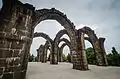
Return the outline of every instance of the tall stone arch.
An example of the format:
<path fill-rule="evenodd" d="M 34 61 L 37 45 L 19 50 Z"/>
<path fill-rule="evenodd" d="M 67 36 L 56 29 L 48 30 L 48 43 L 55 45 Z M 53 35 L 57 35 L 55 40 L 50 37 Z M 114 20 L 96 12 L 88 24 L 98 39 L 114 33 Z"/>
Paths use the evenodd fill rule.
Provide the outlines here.
<path fill-rule="evenodd" d="M 61 37 L 65 34 L 68 35 L 68 34 L 67 30 L 63 29 L 64 30 L 60 30 L 56 35 L 54 41 L 54 52 L 57 53 L 57 61 L 59 61 L 59 46 L 58 48 L 59 44 L 59 41 Z"/>
<path fill-rule="evenodd" d="M 63 61 L 63 57 L 62 59 L 63 55 L 63 49 L 66 45 L 67 46 L 70 48 L 68 44 L 67 43 L 63 43 L 61 46 L 60 48 L 59 46 L 59 49 L 60 53 L 59 51 L 60 57 L 61 57 L 59 62 Z"/>
<path fill-rule="evenodd" d="M 59 11 L 54 8 L 50 9 L 46 9 L 36 10 L 34 15 L 35 15 L 33 18 L 33 25 L 32 23 L 33 28 L 36 28 L 34 27 L 42 21 L 50 19 L 48 20 L 55 20 L 61 24 L 61 26 L 62 26 L 66 29 L 68 34 L 70 37 L 71 42 L 73 47 L 72 49 L 73 53 L 76 53 L 73 55 L 76 55 L 77 51 L 76 41 L 75 28 L 74 24 L 68 19 L 66 15 Z M 54 57 L 55 61 L 57 61 L 57 53 L 56 53 L 52 55 Z M 76 66 L 74 65 L 79 65 L 75 63 L 73 64 L 75 68 Z M 57 65 L 57 62 L 55 62 L 56 63 Z"/>
<path fill-rule="evenodd" d="M 67 31 L 70 38 L 72 49 L 73 59 L 74 57 L 73 68 L 76 69 L 83 70 L 81 67 L 81 65 L 78 54 L 78 49 L 77 47 L 75 27 L 73 23 L 61 12 L 53 8 L 51 9 L 46 9 L 36 10 L 35 12 L 35 7 L 29 4 L 24 4 L 17 0 L 3 0 L 3 6 L 0 12 L 0 44 L 1 42 L 0 51 L 1 54 L 0 59 L 0 74 L 0 78 L 7 79 L 25 79 L 26 71 L 27 71 L 28 59 L 29 52 L 34 36 L 34 27 L 42 21 L 47 20 L 49 19 L 58 21 Z"/>
<path fill-rule="evenodd" d="M 83 33 L 88 35 L 89 38 L 84 37 L 86 38 L 85 39 L 89 41 L 92 45 L 94 49 L 96 57 L 98 67 L 99 66 L 103 66 L 107 65 L 106 56 L 104 53 L 104 57 L 102 53 L 103 53 L 101 47 L 100 49 L 100 44 L 99 40 L 94 32 L 91 28 L 87 27 L 84 27 L 80 29 L 79 28 L 80 32 L 84 32 Z"/>

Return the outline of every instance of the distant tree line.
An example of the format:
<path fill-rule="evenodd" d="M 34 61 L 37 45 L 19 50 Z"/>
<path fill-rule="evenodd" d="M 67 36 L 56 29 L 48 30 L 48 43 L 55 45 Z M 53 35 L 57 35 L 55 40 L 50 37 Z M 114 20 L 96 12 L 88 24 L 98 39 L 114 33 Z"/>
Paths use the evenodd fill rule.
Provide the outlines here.
<path fill-rule="evenodd" d="M 108 65 L 111 66 L 120 66 L 120 53 L 117 52 L 115 48 L 116 47 L 112 47 L 111 53 L 108 53 L 107 56 Z M 88 64 L 92 64 L 95 65 L 96 63 L 96 59 L 93 48 L 89 47 L 91 48 L 87 48 L 86 51 L 87 56 Z"/>
<path fill-rule="evenodd" d="M 116 47 L 112 47 L 111 53 L 108 53 L 107 56 L 108 65 L 111 66 L 120 66 L 120 53 L 118 53 L 116 49 L 114 48 Z M 96 63 L 96 56 L 95 56 L 93 48 L 89 47 L 91 48 L 87 48 L 86 51 L 86 52 L 88 63 L 89 64 L 95 65 Z M 70 62 L 71 64 L 71 57 L 69 53 L 68 54 L 66 57 L 63 53 L 62 60 L 63 58 L 63 62 Z M 29 55 L 29 62 L 35 62 L 36 61 L 36 57 L 32 54 L 33 55 Z M 48 61 L 50 61 L 50 57 L 48 57 Z"/>

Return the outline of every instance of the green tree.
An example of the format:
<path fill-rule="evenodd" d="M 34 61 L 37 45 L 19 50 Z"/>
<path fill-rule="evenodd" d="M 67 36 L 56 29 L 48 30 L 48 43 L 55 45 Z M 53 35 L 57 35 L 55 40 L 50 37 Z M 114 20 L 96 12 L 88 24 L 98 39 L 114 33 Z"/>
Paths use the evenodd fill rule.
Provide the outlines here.
<path fill-rule="evenodd" d="M 71 56 L 68 52 L 67 59 L 68 60 L 66 61 L 71 62 Z"/>
<path fill-rule="evenodd" d="M 31 55 L 29 55 L 29 62 L 34 62 L 35 60 L 35 58 L 33 54 Z"/>
<path fill-rule="evenodd" d="M 115 66 L 120 66 L 120 54 L 116 51 L 115 47 L 112 47 L 112 48 L 111 52 L 113 53 L 109 53 L 107 56 L 108 65 Z"/>
<path fill-rule="evenodd" d="M 88 62 L 88 64 L 96 64 L 96 59 L 93 48 L 90 47 L 86 49 L 86 53 Z"/>
<path fill-rule="evenodd" d="M 63 54 L 62 56 L 63 62 L 67 62 L 67 57 Z"/>
<path fill-rule="evenodd" d="M 115 48 L 116 47 L 112 47 L 111 53 L 112 52 L 114 54 L 118 54 L 118 53 Z"/>

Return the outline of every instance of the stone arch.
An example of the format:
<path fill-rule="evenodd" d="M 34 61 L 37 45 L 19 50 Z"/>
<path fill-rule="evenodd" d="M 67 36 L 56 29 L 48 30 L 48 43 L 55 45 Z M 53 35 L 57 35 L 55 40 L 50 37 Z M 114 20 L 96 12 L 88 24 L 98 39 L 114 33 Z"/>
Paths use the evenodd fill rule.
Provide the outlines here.
<path fill-rule="evenodd" d="M 44 9 L 36 10 L 34 15 L 36 16 L 33 16 L 33 25 L 32 23 L 33 28 L 36 28 L 34 27 L 42 21 L 50 19 L 51 20 L 55 20 L 61 24 L 61 26 L 63 26 L 66 30 L 68 34 L 69 37 L 70 35 L 70 38 L 72 46 L 72 50 L 75 54 L 77 49 L 77 48 L 76 44 L 77 45 L 76 39 L 75 28 L 74 24 L 67 18 L 67 16 L 58 10 L 54 9 L 56 8 L 53 8 L 49 9 Z M 57 64 L 57 53 L 55 51 L 52 56 L 53 56 L 55 60 L 54 61 L 56 62 L 53 62 Z M 56 55 L 54 55 L 55 53 Z"/>
<path fill-rule="evenodd" d="M 68 39 L 64 38 L 60 39 L 58 42 L 58 46 L 60 42 L 64 41 L 67 46 L 68 46 L 70 50 L 70 54 L 72 55 L 71 52 L 71 44 Z M 62 59 L 62 54 L 61 47 L 57 48 L 59 49 L 58 54 L 58 59 L 60 63 Z M 64 47 L 63 46 L 63 48 L 64 48 Z M 72 57 L 72 56 L 71 56 L 71 57 Z"/>
<path fill-rule="evenodd" d="M 63 61 L 63 57 L 62 59 L 63 54 L 63 50 L 65 46 L 68 46 L 69 48 L 70 50 L 70 48 L 69 44 L 65 42 L 66 43 L 63 43 L 59 49 L 60 51 L 61 57 L 61 61 L 59 62 Z M 69 53 L 70 58 L 69 62 L 71 62 L 71 55 Z M 71 51 L 70 52 L 71 54 Z"/>
<path fill-rule="evenodd" d="M 42 46 L 41 44 L 37 50 L 37 61 L 39 62 L 46 63 L 47 61 L 47 51 L 49 48 L 50 52 L 52 52 L 51 47 L 48 41 L 45 41 L 47 42 L 43 45 Z"/>
<path fill-rule="evenodd" d="M 100 47 L 99 39 L 98 38 L 94 32 L 95 31 L 90 28 L 85 26 L 86 27 L 84 27 L 81 29 L 79 29 L 80 32 L 84 32 L 83 33 L 88 35 L 88 37 L 85 37 L 85 40 L 88 40 L 92 45 L 95 52 L 97 63 L 98 66 L 102 66 L 107 65 L 107 62 L 105 58 L 103 57 L 101 48 Z"/>
<path fill-rule="evenodd" d="M 48 41 L 51 46 L 53 42 L 53 40 L 49 37 L 50 36 L 46 34 L 41 32 L 38 33 L 37 31 L 35 34 L 34 32 L 34 38 L 38 37 L 42 37 Z"/>
<path fill-rule="evenodd" d="M 76 53 L 79 53 L 78 50 L 76 38 L 75 27 L 73 23 L 61 12 L 53 8 L 51 9 L 46 9 L 36 10 L 35 12 L 35 7 L 28 3 L 24 4 L 17 0 L 3 0 L 3 6 L 0 12 L 0 38 L 1 43 L 0 50 L 2 54 L 2 55 L 0 58 L 0 62 L 2 62 L 2 65 L 0 73 L 0 77 L 4 79 L 4 78 L 8 78 L 9 75 L 10 79 L 25 79 L 26 71 L 27 71 L 28 59 L 29 52 L 34 36 L 34 29 L 37 24 L 44 20 L 45 20 L 49 19 L 58 21 L 67 31 L 70 38 L 72 49 L 71 48 L 73 55 L 74 53 L 74 57 L 73 57 L 75 61 L 73 63 L 73 68 L 76 69 L 83 70 L 82 66 L 81 68 L 81 63 L 78 61 L 80 61 L 77 55 L 79 55 Z M 12 62 L 17 62 L 15 63 Z M 6 66 L 7 64 L 7 68 Z M 17 69 L 19 70 L 16 70 Z M 5 71 L 7 72 L 4 72 Z"/>
<path fill-rule="evenodd" d="M 68 35 L 68 32 L 64 29 L 62 30 L 60 30 L 56 35 L 54 41 L 54 52 L 57 53 L 58 53 L 57 59 L 58 59 L 59 62 L 59 49 L 58 51 L 59 47 L 58 48 L 59 44 L 59 41 L 61 37 L 65 34 Z"/>
<path fill-rule="evenodd" d="M 37 31 L 36 34 L 35 32 L 33 38 L 38 37 L 42 37 L 47 40 L 47 41 L 44 46 L 44 49 L 45 52 L 43 53 L 46 53 L 46 48 L 47 49 L 45 46 L 49 46 L 47 44 L 49 44 L 50 48 L 50 50 L 51 54 L 49 55 L 52 55 L 53 51 L 54 53 L 53 47 L 54 49 L 54 44 L 52 39 L 46 34 L 41 32 L 38 33 Z M 50 63 L 53 64 L 54 64 L 54 58 L 51 56 L 50 57 Z M 47 43 L 47 42 L 48 42 L 49 43 Z"/>
<path fill-rule="evenodd" d="M 59 43 L 63 41 L 63 42 L 67 43 L 67 44 L 71 49 L 71 44 L 69 40 L 65 38 L 60 39 L 58 42 L 58 46 L 59 44 Z"/>

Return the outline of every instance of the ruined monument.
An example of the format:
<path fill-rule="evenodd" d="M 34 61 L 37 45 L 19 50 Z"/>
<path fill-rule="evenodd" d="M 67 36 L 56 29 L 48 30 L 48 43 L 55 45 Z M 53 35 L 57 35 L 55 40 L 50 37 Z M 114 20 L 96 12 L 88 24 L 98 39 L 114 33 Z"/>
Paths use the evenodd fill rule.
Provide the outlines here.
<path fill-rule="evenodd" d="M 48 9 L 44 9 L 36 10 L 34 9 L 36 8 L 29 4 L 24 4 L 17 0 L 2 0 L 3 2 L 3 6 L 0 12 L 0 79 L 25 79 L 26 71 L 27 71 L 28 59 L 29 53 L 33 38 L 41 36 L 39 33 L 35 33 L 34 35 L 34 30 L 37 25 L 42 21 L 47 20 L 55 20 L 59 23 L 64 27 L 70 39 L 71 47 L 71 53 L 72 59 L 73 69 L 82 70 L 88 70 L 87 58 L 86 57 L 84 41 L 84 33 L 88 33 L 89 35 L 87 36 L 91 37 L 91 33 L 89 33 L 89 31 L 84 30 L 87 28 L 83 28 L 82 31 L 84 32 L 81 32 L 81 30 L 77 30 L 76 32 L 75 26 L 67 17 L 67 16 L 58 10 L 57 10 L 54 8 Z M 101 39 L 94 40 L 94 37 L 91 38 L 93 38 L 92 42 L 94 47 L 97 49 L 96 52 L 98 60 L 98 65 L 108 64 L 107 63 L 104 49 L 103 45 L 104 41 L 104 39 L 100 38 Z M 47 40 L 52 47 L 52 51 L 54 49 L 53 53 L 51 53 L 52 61 L 51 63 L 55 64 L 59 63 L 58 62 L 57 58 L 58 54 L 56 51 L 59 51 L 57 49 L 58 39 L 55 44 L 47 37 Z M 100 51 L 102 49 L 104 52 Z"/>

